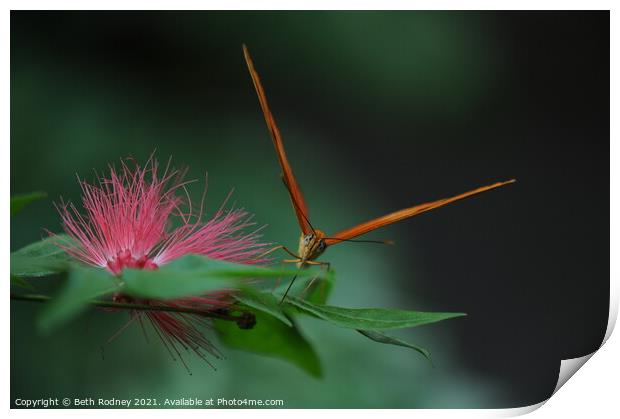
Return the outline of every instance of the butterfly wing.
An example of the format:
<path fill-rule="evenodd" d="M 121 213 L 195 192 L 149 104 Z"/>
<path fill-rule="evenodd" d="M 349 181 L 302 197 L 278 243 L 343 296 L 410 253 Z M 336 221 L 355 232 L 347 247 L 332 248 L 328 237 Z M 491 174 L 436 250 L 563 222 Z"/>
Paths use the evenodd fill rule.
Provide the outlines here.
<path fill-rule="evenodd" d="M 325 239 L 326 245 L 331 245 L 354 238 L 384 226 L 389 225 L 404 219 L 409 218 L 471 196 L 487 191 L 515 182 L 517 180 L 513 179 L 508 181 L 500 182 L 478 188 L 449 198 L 446 198 L 422 204 L 398 211 L 369 221 L 337 233 Z"/>
<path fill-rule="evenodd" d="M 255 68 L 248 49 L 244 44 L 243 49 L 245 60 L 253 82 L 266 123 L 276 151 L 281 168 L 283 172 L 283 179 L 289 193 L 300 227 L 304 234 L 312 232 L 312 229 L 307 219 L 308 215 L 307 207 L 301 190 L 296 180 L 286 155 L 281 135 L 269 107 L 265 92 L 258 74 Z"/>

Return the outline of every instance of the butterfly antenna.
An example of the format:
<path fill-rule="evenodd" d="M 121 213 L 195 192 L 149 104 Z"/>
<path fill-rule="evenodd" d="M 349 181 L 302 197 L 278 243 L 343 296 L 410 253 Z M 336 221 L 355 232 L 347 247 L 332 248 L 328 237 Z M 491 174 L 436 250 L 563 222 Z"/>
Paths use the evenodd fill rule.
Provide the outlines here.
<path fill-rule="evenodd" d="M 323 238 L 326 240 L 332 240 L 348 242 L 363 243 L 383 244 L 384 245 L 395 245 L 394 241 L 390 240 L 368 240 L 346 239 L 328 237 Z"/>
<path fill-rule="evenodd" d="M 313 232 L 314 235 L 316 235 L 316 230 L 312 225 L 306 215 L 298 205 L 294 198 L 292 191 L 283 175 L 281 178 L 286 188 L 289 193 L 292 202 L 297 211 L 301 214 L 303 218 L 307 223 L 310 227 Z"/>

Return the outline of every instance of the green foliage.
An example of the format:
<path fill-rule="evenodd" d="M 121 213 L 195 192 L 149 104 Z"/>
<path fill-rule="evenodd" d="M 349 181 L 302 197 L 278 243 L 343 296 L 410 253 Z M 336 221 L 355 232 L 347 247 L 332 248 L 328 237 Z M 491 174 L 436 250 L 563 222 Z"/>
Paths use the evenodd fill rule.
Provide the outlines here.
<path fill-rule="evenodd" d="M 229 288 L 236 288 L 242 285 L 242 279 L 257 278 L 273 279 L 288 275 L 295 274 L 296 270 L 288 269 L 273 269 L 256 266 L 239 264 L 211 259 L 197 255 L 186 255 L 167 264 L 156 270 L 125 269 L 121 276 L 124 282 L 123 292 L 129 295 L 145 298 L 166 299 L 175 298 Z"/>
<path fill-rule="evenodd" d="M 71 259 L 62 249 L 57 246 L 57 243 L 65 243 L 70 246 L 73 243 L 68 235 L 57 235 L 42 240 L 26 246 L 16 251 L 11 254 L 10 269 L 11 275 L 17 277 L 39 277 L 46 276 L 66 271 L 69 267 Z"/>
<path fill-rule="evenodd" d="M 406 347 L 414 350 L 418 352 L 424 356 L 432 365 L 432 362 L 429 351 L 423 348 L 418 346 L 380 332 L 368 330 L 358 330 L 359 333 L 372 340 L 380 343 Z"/>
<path fill-rule="evenodd" d="M 335 283 L 335 271 L 331 268 L 324 277 L 318 278 L 310 291 L 305 299 L 311 303 L 320 304 L 325 304 L 331 294 L 333 287 Z"/>
<path fill-rule="evenodd" d="M 247 279 L 273 279 L 287 277 L 316 278 L 317 271 L 286 268 L 277 269 L 226 262 L 197 255 L 186 255 L 154 270 L 125 269 L 119 276 L 111 275 L 106 269 L 84 266 L 74 261 L 56 244 L 60 243 L 74 244 L 67 235 L 58 235 L 29 245 L 11 254 L 11 284 L 26 289 L 33 289 L 24 278 L 45 276 L 67 272 L 67 280 L 59 293 L 46 304 L 39 319 L 41 332 L 49 333 L 77 315 L 93 300 L 115 292 L 144 299 L 165 300 L 192 295 L 199 295 L 224 289 L 237 289 L 235 310 L 251 311 L 256 317 L 257 323 L 252 329 L 240 329 L 234 321 L 215 320 L 215 328 L 222 341 L 229 346 L 289 361 L 316 377 L 321 376 L 321 366 L 317 355 L 298 329 L 290 315 L 301 312 L 340 327 L 356 330 L 367 338 L 380 343 L 401 346 L 415 350 L 430 361 L 430 354 L 426 349 L 385 334 L 381 330 L 415 327 L 465 315 L 461 313 L 438 313 L 376 308 L 347 308 L 324 305 L 336 280 L 333 270 L 315 281 L 303 299 L 289 296 L 280 305 L 280 297 L 259 289 Z M 49 297 L 41 296 L 37 301 L 44 301 Z"/>
<path fill-rule="evenodd" d="M 15 195 L 11 197 L 10 208 L 10 215 L 13 216 L 18 213 L 27 205 L 33 202 L 47 197 L 47 193 L 39 191 L 28 193 Z"/>
<path fill-rule="evenodd" d="M 229 347 L 285 360 L 290 362 L 299 367 L 314 377 L 322 377 L 322 371 L 320 360 L 310 343 L 306 340 L 296 326 L 287 326 L 280 320 L 266 313 L 259 311 L 255 313 L 257 322 L 253 328 L 248 330 L 240 329 L 235 323 L 219 320 L 215 321 L 215 328 L 221 341 Z"/>
<path fill-rule="evenodd" d="M 15 286 L 32 291 L 34 288 L 32 285 L 25 280 L 23 278 L 12 275 L 10 275 L 10 277 L 11 285 Z"/>
<path fill-rule="evenodd" d="M 291 286 L 291 280 L 295 275 L 286 278 L 273 289 L 273 291 L 277 298 L 279 303 L 284 293 L 288 290 L 287 296 L 296 296 L 301 299 L 315 303 L 325 304 L 330 295 L 336 280 L 334 269 L 327 271 L 321 268 L 310 267 L 306 267 L 294 273 L 298 276 Z"/>
<path fill-rule="evenodd" d="M 464 316 L 464 313 L 444 313 L 422 312 L 393 309 L 369 308 L 353 309 L 317 304 L 291 297 L 287 297 L 286 302 L 303 312 L 326 321 L 340 327 L 364 330 L 379 330 L 414 327 L 436 322 L 456 317 Z"/>
<path fill-rule="evenodd" d="M 39 319 L 39 324 L 40 330 L 44 333 L 49 333 L 78 314 L 85 309 L 88 304 L 92 299 L 106 295 L 118 290 L 119 288 L 115 277 L 108 272 L 99 268 L 84 267 L 73 265 L 69 271 L 68 277 L 66 282 L 58 295 L 46 304 Z"/>
<path fill-rule="evenodd" d="M 288 326 L 293 326 L 290 320 L 282 310 L 279 300 L 270 293 L 256 291 L 251 288 L 247 287 L 242 290 L 243 292 L 235 295 L 235 299 L 246 306 L 268 314 L 281 321 Z"/>

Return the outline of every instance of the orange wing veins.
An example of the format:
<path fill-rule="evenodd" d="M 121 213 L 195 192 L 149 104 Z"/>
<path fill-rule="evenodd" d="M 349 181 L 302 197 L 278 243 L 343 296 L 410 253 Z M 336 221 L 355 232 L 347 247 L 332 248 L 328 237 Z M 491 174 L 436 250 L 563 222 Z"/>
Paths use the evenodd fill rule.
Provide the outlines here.
<path fill-rule="evenodd" d="M 274 118 L 270 110 L 262 83 L 256 70 L 247 47 L 243 44 L 243 49 L 245 60 L 253 82 L 266 123 L 276 151 L 281 168 L 283 172 L 283 177 L 289 193 L 298 222 L 304 234 L 312 233 L 312 229 L 307 220 L 308 214 L 307 207 L 301 190 L 294 176 L 293 172 L 286 155 L 282 139 Z"/>
<path fill-rule="evenodd" d="M 389 225 L 404 219 L 415 216 L 465 198 L 515 182 L 515 178 L 507 181 L 495 183 L 491 185 L 485 186 L 448 198 L 446 198 L 422 204 L 398 211 L 369 221 L 350 228 L 329 236 L 325 241 L 326 245 L 332 245 L 364 234 L 379 228 Z"/>

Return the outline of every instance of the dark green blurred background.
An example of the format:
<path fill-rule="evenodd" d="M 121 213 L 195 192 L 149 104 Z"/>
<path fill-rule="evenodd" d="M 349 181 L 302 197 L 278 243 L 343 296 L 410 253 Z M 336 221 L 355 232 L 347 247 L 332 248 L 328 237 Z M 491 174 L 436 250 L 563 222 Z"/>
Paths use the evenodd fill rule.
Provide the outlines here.
<path fill-rule="evenodd" d="M 556 383 L 560 359 L 584 355 L 598 347 L 604 333 L 608 313 L 609 220 L 609 16 L 607 12 L 466 13 L 430 12 L 11 12 L 11 194 L 43 189 L 50 195 L 11 220 L 11 248 L 16 249 L 43 236 L 43 228 L 59 231 L 59 220 L 51 202 L 61 197 L 80 200 L 75 174 L 89 178 L 126 155 L 144 160 L 155 148 L 159 159 L 190 166 L 189 178 L 200 178 L 209 171 L 208 208 L 215 210 L 233 186 L 235 203 L 254 212 L 259 223 L 268 225 L 264 239 L 296 247 L 299 231 L 279 175 L 279 168 L 242 55 L 241 43 L 249 45 L 309 205 L 313 223 L 329 233 L 402 207 L 455 194 L 477 186 L 516 177 L 518 183 L 369 234 L 367 238 L 394 239 L 398 245 L 341 244 L 324 255 L 338 272 L 333 304 L 467 312 L 469 316 L 398 334 L 431 350 L 436 366 L 432 369 L 419 355 L 406 349 L 373 343 L 354 333 L 304 318 L 302 326 L 322 358 L 326 378 L 317 381 L 283 361 L 226 349 L 227 360 L 216 362 L 217 371 L 188 355 L 192 377 L 156 342 L 146 343 L 135 326 L 106 347 L 104 360 L 99 348 L 127 319 L 122 313 L 92 312 L 52 337 L 40 337 L 33 326 L 39 305 L 11 302 L 11 398 L 64 397 L 220 397 L 284 399 L 286 407 L 506 407 L 534 404 L 549 396 Z M 51 292 L 58 282 L 48 279 L 36 281 L 38 289 Z M 190 189 L 199 198 L 204 182 Z"/>

